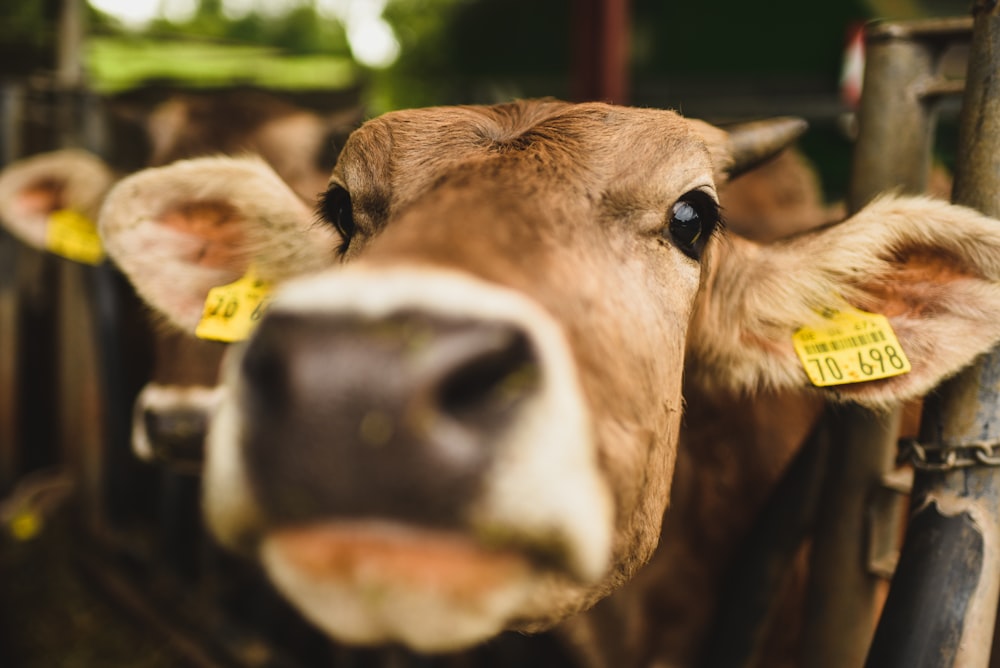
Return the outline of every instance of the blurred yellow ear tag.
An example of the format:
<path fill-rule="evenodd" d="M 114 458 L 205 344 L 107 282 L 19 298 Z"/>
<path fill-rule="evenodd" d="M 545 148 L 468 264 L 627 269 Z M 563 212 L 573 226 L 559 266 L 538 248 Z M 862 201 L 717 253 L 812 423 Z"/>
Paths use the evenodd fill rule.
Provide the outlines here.
<path fill-rule="evenodd" d="M 42 526 L 42 521 L 40 517 L 37 513 L 30 511 L 20 511 L 11 521 L 8 528 L 11 535 L 16 539 L 20 541 L 27 541 L 33 539 L 41 532 Z"/>
<path fill-rule="evenodd" d="M 912 369 L 894 332 L 885 316 L 865 312 L 846 305 L 840 310 L 829 310 L 821 314 L 825 321 L 818 326 L 802 327 L 793 334 L 793 344 L 811 382 L 818 387 L 833 386 L 887 378 L 907 373 Z"/>
<path fill-rule="evenodd" d="M 211 289 L 207 296 L 202 318 L 195 331 L 196 336 L 203 339 L 231 342 L 246 339 L 261 317 L 266 307 L 271 286 L 259 279 L 251 267 L 243 277 L 232 283 Z"/>
<path fill-rule="evenodd" d="M 48 251 L 74 261 L 91 265 L 101 264 L 105 256 L 101 241 L 94 223 L 80 213 L 67 209 L 62 209 L 50 213 L 47 223 L 45 245 Z"/>

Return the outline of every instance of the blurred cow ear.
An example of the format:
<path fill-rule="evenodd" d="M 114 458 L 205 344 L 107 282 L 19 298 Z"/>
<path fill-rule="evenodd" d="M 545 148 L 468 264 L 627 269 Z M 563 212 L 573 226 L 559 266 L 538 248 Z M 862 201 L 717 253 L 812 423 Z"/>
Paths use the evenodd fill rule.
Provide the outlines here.
<path fill-rule="evenodd" d="M 165 167 L 144 170 L 123 180 L 109 193 L 99 218 L 99 229 L 108 253 L 133 283 L 141 296 L 174 324 L 192 333 L 198 325 L 209 290 L 240 279 L 252 265 L 259 279 L 272 283 L 331 265 L 341 240 L 332 228 L 315 224 L 312 212 L 263 161 L 253 158 L 222 158 L 216 157 L 177 162 Z"/>
<path fill-rule="evenodd" d="M 901 352 L 913 367 L 900 375 L 825 387 L 835 398 L 874 405 L 886 404 L 923 394 L 997 343 L 1000 333 L 1000 223 L 970 209 L 927 198 L 884 198 L 877 200 L 846 221 L 768 245 L 758 245 L 735 236 L 727 237 L 707 255 L 709 263 L 688 336 L 691 380 L 707 386 L 718 384 L 744 391 L 810 385 L 809 364 L 797 356 L 792 336 L 803 327 L 827 327 L 823 313 L 834 309 L 853 314 L 852 308 L 886 317 L 892 332 L 852 326 L 830 341 L 817 341 L 813 351 L 847 351 L 847 357 L 817 357 L 822 373 L 849 378 L 851 369 L 875 378 L 877 371 L 902 370 Z"/>
<path fill-rule="evenodd" d="M 0 220 L 6 229 L 26 244 L 44 250 L 50 215 L 59 210 L 68 209 L 94 220 L 104 197 L 116 177 L 102 159 L 86 151 L 75 149 L 65 149 L 33 156 L 13 162 L 0 173 Z"/>

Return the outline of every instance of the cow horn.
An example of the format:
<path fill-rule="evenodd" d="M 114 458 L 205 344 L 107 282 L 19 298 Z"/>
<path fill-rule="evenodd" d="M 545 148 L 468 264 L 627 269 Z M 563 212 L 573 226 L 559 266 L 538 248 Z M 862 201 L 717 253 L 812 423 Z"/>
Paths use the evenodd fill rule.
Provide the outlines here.
<path fill-rule="evenodd" d="M 781 150 L 789 145 L 806 131 L 808 124 L 804 119 L 793 117 L 779 117 L 769 119 L 738 124 L 725 128 L 729 136 L 729 151 L 733 161 L 732 166 L 728 171 L 731 179 L 751 169 L 777 154 Z"/>

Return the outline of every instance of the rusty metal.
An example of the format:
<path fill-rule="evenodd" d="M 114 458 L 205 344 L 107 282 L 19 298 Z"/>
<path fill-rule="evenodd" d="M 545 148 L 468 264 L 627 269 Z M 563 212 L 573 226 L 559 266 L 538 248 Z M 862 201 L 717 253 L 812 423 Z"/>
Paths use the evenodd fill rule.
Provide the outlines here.
<path fill-rule="evenodd" d="M 897 573 L 866 665 L 890 668 L 897 666 L 954 666 L 987 667 L 997 604 L 997 578 L 1000 561 L 997 546 L 1000 512 L 1000 474 L 994 466 L 971 466 L 944 471 L 916 470 L 915 475 L 913 513 Z M 1000 357 L 994 353 L 966 372 L 943 385 L 927 402 L 921 436 L 923 440 L 992 439 L 1000 435 L 996 420 L 1000 414 Z M 935 643 L 933 655 L 926 654 L 931 640 Z"/>
<path fill-rule="evenodd" d="M 887 580 L 891 578 L 898 562 L 899 554 L 899 529 L 905 509 L 905 502 L 912 490 L 913 480 L 912 469 L 900 468 L 888 472 L 882 476 L 881 483 L 873 492 L 869 505 L 867 520 L 869 530 L 867 536 L 867 570 L 877 576 Z"/>
<path fill-rule="evenodd" d="M 1000 473 L 995 465 L 977 465 L 940 471 L 916 470 L 914 488 L 914 511 L 903 547 L 900 568 L 893 583 L 866 665 L 872 668 L 960 666 L 964 668 L 984 668 L 989 665 L 1000 587 Z M 995 74 L 1000 58 L 1000 14 L 995 1 L 976 4 L 971 53 L 960 120 L 954 195 L 955 202 L 972 206 L 992 216 L 1000 216 L 1000 89 Z M 926 401 L 920 441 L 942 444 L 992 443 L 1000 437 L 1000 349 L 996 349 L 944 384 Z"/>
<path fill-rule="evenodd" d="M 973 466 L 1000 466 L 1000 441 L 979 439 L 954 443 L 922 443 L 917 439 L 902 439 L 901 444 L 901 453 L 900 460 L 908 462 L 917 470 L 946 472 L 958 468 Z"/>
<path fill-rule="evenodd" d="M 881 481 L 894 467 L 899 414 L 877 415 L 861 407 L 845 407 L 840 414 L 840 445 L 832 449 L 820 523 L 813 546 L 803 645 L 808 650 L 810 667 L 837 668 L 862 664 L 873 634 L 883 579 L 895 558 L 883 548 L 898 537 L 902 498 L 884 495 Z M 956 84 L 942 85 L 940 61 L 949 45 L 968 36 L 969 20 L 936 20 L 915 22 L 871 24 L 866 30 L 866 69 L 848 197 L 848 208 L 855 212 L 880 193 L 889 190 L 914 193 L 924 192 L 930 168 L 931 149 L 941 95 L 954 89 Z"/>

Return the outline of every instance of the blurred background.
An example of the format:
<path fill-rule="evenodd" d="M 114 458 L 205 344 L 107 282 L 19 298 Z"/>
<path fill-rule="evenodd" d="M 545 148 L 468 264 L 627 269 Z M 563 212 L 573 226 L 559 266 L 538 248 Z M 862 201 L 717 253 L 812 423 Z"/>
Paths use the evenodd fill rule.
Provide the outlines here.
<path fill-rule="evenodd" d="M 818 161 L 831 201 L 842 196 L 849 146 L 838 125 L 857 97 L 843 86 L 857 86 L 858 70 L 845 69 L 846 48 L 860 25 L 872 19 L 906 19 L 969 14 L 967 0 L 845 0 L 833 3 L 715 1 L 710 3 L 650 0 L 81 0 L 5 0 L 0 7 L 0 80 L 56 73 L 110 99 L 155 86 L 204 88 L 246 85 L 314 95 L 337 92 L 356 97 L 368 116 L 403 107 L 453 103 L 494 102 L 522 96 L 553 96 L 568 99 L 609 99 L 616 102 L 678 109 L 687 115 L 720 121 L 784 114 L 802 115 L 814 128 L 802 144 L 806 153 Z"/>

